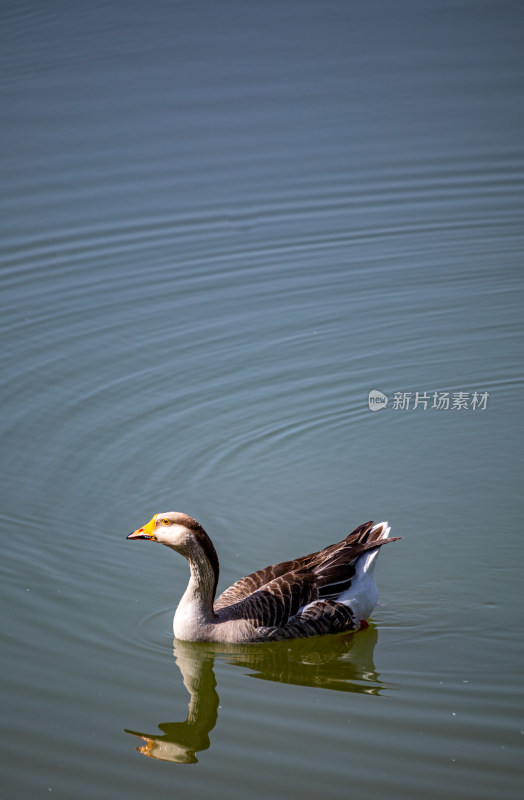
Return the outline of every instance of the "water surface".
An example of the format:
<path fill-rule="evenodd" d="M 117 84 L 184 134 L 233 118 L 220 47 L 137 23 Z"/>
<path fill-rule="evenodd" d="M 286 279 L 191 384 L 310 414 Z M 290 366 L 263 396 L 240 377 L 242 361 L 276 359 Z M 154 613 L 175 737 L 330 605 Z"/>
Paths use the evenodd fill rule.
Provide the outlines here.
<path fill-rule="evenodd" d="M 1 13 L 1 127 L 2 449 L 2 800 L 48 796 L 71 798 L 207 797 L 460 798 L 508 800 L 522 796 L 522 471 L 523 107 L 522 9 L 516 3 L 394 3 L 185 3 L 5 4 Z M 124 538 L 154 513 L 174 509 L 192 514 L 209 530 L 222 561 L 221 589 L 248 571 L 328 545 L 367 519 L 388 519 L 402 541 L 383 549 L 376 569 L 381 598 L 368 629 L 353 636 L 256 648 L 221 648 L 172 642 L 171 615 L 187 579 L 187 565 L 164 548 Z M 388 407 L 371 414 L 367 397 L 372 389 L 388 395 Z M 433 408 L 435 394 L 449 393 L 450 408 Z M 487 396 L 484 407 L 472 408 L 474 394 Z M 468 407 L 452 407 L 459 394 Z"/>

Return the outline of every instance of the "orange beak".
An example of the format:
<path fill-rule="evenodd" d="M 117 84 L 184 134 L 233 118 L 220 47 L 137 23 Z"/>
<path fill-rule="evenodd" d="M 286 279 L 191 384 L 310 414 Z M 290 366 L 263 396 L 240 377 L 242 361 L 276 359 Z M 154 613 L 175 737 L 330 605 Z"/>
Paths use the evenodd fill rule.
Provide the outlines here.
<path fill-rule="evenodd" d="M 155 540 L 154 532 L 156 520 L 156 514 L 147 524 L 139 528 L 127 536 L 126 539 L 140 539 Z"/>

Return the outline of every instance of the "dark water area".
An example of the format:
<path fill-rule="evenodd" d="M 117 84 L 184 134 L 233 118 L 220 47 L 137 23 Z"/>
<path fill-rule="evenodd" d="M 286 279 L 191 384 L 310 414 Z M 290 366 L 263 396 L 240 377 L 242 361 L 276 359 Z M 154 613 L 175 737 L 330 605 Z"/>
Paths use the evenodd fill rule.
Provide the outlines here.
<path fill-rule="evenodd" d="M 0 13 L 0 95 L 1 457 L 2 761 L 0 799 L 58 798 L 227 797 L 436 798 L 517 800 L 523 793 L 522 507 L 524 63 L 522 6 L 512 2 L 226 2 L 3 3 Z M 326 546 L 368 519 L 387 519 L 401 541 L 383 549 L 376 571 L 380 597 L 368 628 L 352 636 L 258 647 L 231 648 L 173 642 L 171 616 L 187 582 L 187 564 L 163 548 L 124 537 L 159 511 L 180 510 L 197 517 L 212 537 L 221 560 L 220 590 L 251 570 Z"/>

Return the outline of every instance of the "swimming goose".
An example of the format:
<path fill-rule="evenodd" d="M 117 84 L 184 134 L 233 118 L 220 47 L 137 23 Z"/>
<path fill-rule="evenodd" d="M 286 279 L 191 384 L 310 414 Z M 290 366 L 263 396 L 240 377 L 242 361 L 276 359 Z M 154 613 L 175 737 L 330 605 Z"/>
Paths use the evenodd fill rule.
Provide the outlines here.
<path fill-rule="evenodd" d="M 174 615 L 173 631 L 176 638 L 188 641 L 210 641 L 228 643 L 257 642 L 299 638 L 357 630 L 370 615 L 377 601 L 378 593 L 373 574 L 379 547 L 400 537 L 387 538 L 390 528 L 386 522 L 362 524 L 340 542 L 312 554 L 264 568 L 239 580 L 214 600 L 219 574 L 219 561 L 211 540 L 201 525 L 194 518 L 179 512 L 168 512 L 156 515 L 145 525 L 128 535 L 126 539 L 144 539 L 159 542 L 184 556 L 190 564 L 190 581 Z"/>

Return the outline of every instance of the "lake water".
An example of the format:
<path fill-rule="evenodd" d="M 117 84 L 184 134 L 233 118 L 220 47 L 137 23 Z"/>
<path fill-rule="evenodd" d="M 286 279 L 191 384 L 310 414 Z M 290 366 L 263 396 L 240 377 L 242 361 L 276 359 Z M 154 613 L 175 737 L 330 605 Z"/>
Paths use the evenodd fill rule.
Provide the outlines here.
<path fill-rule="evenodd" d="M 522 446 L 524 86 L 523 5 L 510 2 L 238 2 L 4 3 L 0 13 L 2 349 L 1 464 L 2 747 L 0 800 L 54 798 L 313 798 L 509 800 L 522 797 L 524 656 L 522 600 Z M 222 562 L 221 589 L 251 570 L 326 546 L 368 519 L 388 519 L 400 541 L 382 550 L 376 572 L 381 597 L 368 628 L 352 636 L 240 648 L 173 643 L 171 618 L 188 576 L 187 563 L 163 547 L 124 538 L 158 511 L 182 510 L 197 518 L 212 536 Z M 387 395 L 387 407 L 368 407 L 372 389 Z"/>

